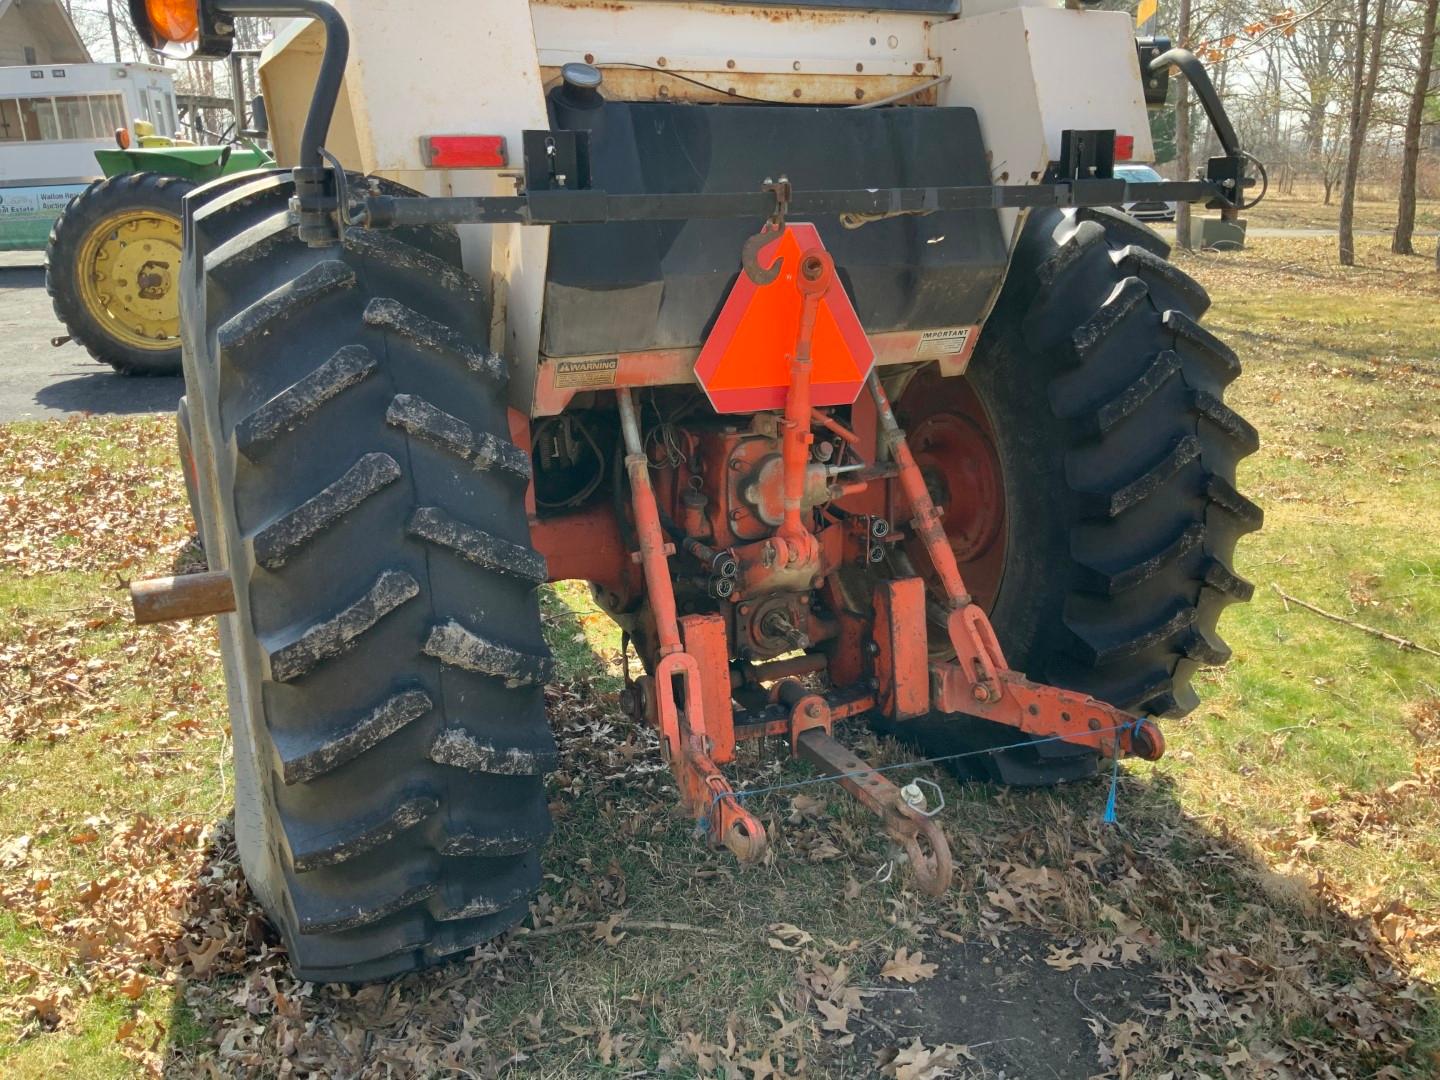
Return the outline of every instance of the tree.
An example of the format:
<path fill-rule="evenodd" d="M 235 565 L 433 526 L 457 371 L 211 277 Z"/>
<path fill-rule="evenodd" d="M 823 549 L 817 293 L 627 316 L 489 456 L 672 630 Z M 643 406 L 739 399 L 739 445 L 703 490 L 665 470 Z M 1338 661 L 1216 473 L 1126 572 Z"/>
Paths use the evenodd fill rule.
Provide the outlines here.
<path fill-rule="evenodd" d="M 119 32 L 119 21 L 116 14 L 113 0 L 106 0 L 106 11 L 112 46 L 114 62 L 118 63 L 122 62 L 122 57 Z"/>
<path fill-rule="evenodd" d="M 1175 144 L 1176 148 L 1176 179 L 1182 181 L 1190 179 L 1192 170 L 1189 99 L 1188 81 L 1180 78 L 1176 96 Z M 1182 201 L 1177 203 L 1176 216 L 1176 242 L 1182 249 L 1190 250 L 1192 246 L 1190 205 Z M 1180 0 L 1177 24 L 1177 44 L 1182 48 L 1188 48 L 1191 40 L 1191 0 Z"/>
<path fill-rule="evenodd" d="M 1330 206 L 1335 187 L 1342 177 L 1346 160 L 1345 118 L 1338 113 L 1332 113 L 1325 120 L 1321 130 L 1321 141 L 1318 156 L 1315 161 L 1323 187 L 1323 205 Z"/>
<path fill-rule="evenodd" d="M 1282 38 L 1288 63 L 1281 77 L 1294 101 L 1294 106 L 1302 115 L 1302 129 L 1311 158 L 1319 157 L 1324 151 L 1331 105 L 1345 93 L 1345 73 L 1353 63 L 1346 31 L 1349 9 L 1344 0 L 1335 0 L 1313 16 L 1295 21 L 1292 32 Z"/>
<path fill-rule="evenodd" d="M 1176 158 L 1176 114 L 1172 108 L 1153 110 L 1149 111 L 1149 123 L 1155 155 L 1155 161 L 1157 165 L 1169 163 Z"/>
<path fill-rule="evenodd" d="M 1381 51 L 1384 39 L 1386 0 L 1377 0 L 1367 63 L 1365 44 L 1370 5 L 1369 0 L 1358 0 L 1355 36 L 1355 56 L 1349 127 L 1349 140 L 1339 221 L 1339 262 L 1346 267 L 1355 265 L 1354 240 L 1354 209 L 1361 162 L 1380 70 Z"/>
<path fill-rule="evenodd" d="M 1414 255 L 1413 236 L 1416 212 L 1417 180 L 1422 126 L 1431 82 L 1437 35 L 1437 17 L 1440 13 L 1440 0 L 1427 0 L 1423 19 L 1416 79 L 1411 94 L 1404 132 L 1404 145 L 1400 181 L 1397 223 L 1392 243 L 1392 251 L 1397 254 Z"/>

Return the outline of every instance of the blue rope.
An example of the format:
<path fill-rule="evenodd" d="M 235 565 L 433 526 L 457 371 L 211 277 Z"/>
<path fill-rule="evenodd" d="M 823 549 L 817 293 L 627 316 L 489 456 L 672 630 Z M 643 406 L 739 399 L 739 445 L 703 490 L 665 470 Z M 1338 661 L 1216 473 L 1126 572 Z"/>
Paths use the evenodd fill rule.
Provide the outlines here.
<path fill-rule="evenodd" d="M 1116 808 L 1118 789 L 1118 779 L 1119 753 L 1114 756 L 1108 795 L 1102 821 L 1106 824 L 1116 824 L 1117 820 L 1116 813 Z"/>
<path fill-rule="evenodd" d="M 868 775 L 918 767 L 1059 741 L 1068 741 L 1066 737 L 1058 735 L 1024 740 L 1000 746 L 915 760 L 883 766 L 870 767 L 860 771 L 815 777 L 784 783 L 718 794 L 712 799 L 711 810 L 723 799 L 743 800 L 752 796 L 805 787 Z M 1115 813 L 1118 789 L 1119 747 L 1119 733 L 1129 731 L 1133 734 L 1139 731 L 1143 720 L 1137 719 L 1116 726 L 1094 730 L 1093 734 L 1116 733 L 1116 752 L 1113 759 L 1111 782 L 1103 819 L 1105 823 L 1116 823 Z M 708 823 L 708 817 L 699 820 Z"/>

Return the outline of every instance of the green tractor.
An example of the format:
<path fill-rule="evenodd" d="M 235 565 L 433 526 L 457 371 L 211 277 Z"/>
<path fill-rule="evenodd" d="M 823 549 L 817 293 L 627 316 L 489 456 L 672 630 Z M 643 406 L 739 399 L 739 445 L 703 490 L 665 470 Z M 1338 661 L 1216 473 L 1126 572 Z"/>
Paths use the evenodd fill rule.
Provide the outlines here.
<path fill-rule="evenodd" d="M 182 244 L 182 201 L 186 193 L 215 178 L 275 164 L 268 152 L 253 143 L 200 146 L 153 134 L 148 124 L 136 123 L 138 147 L 129 147 L 128 130 L 117 138 L 118 147 L 94 152 L 103 176 L 70 201 L 53 226 L 48 242 L 46 284 L 57 318 L 66 326 L 69 337 L 84 346 L 94 358 L 125 374 L 178 375 L 181 369 L 179 325 L 179 263 Z"/>

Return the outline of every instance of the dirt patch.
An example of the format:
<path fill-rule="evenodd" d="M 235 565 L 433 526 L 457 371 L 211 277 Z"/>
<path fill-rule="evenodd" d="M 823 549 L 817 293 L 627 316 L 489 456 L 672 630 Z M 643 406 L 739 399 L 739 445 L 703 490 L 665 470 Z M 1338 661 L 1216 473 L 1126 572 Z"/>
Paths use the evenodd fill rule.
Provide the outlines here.
<path fill-rule="evenodd" d="M 924 1045 L 961 1044 L 969 1050 L 962 1076 L 1087 1080 L 1114 1058 L 1096 1035 L 1140 1015 L 1142 1007 L 1164 1005 L 1164 992 L 1149 981 L 1150 967 L 1060 971 L 1046 963 L 1046 956 L 1062 945 L 1059 939 L 1038 931 L 1021 928 L 995 940 L 953 943 L 927 948 L 927 958 L 940 967 L 935 978 L 873 999 L 858 1044 L 882 1061 L 889 1051 L 919 1038 Z"/>

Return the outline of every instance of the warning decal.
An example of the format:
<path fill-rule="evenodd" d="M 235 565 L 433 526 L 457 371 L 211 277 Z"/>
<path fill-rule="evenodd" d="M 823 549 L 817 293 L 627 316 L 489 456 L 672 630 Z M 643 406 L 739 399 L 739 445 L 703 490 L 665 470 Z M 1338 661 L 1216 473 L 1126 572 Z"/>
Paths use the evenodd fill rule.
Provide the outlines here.
<path fill-rule="evenodd" d="M 604 359 L 564 360 L 556 362 L 554 384 L 558 388 L 607 387 L 615 385 L 618 367 L 618 358 L 606 358 Z"/>
<path fill-rule="evenodd" d="M 915 354 L 915 359 L 933 359 L 963 354 L 971 333 L 971 327 L 959 327 L 955 328 L 924 331 L 921 335 Z"/>

